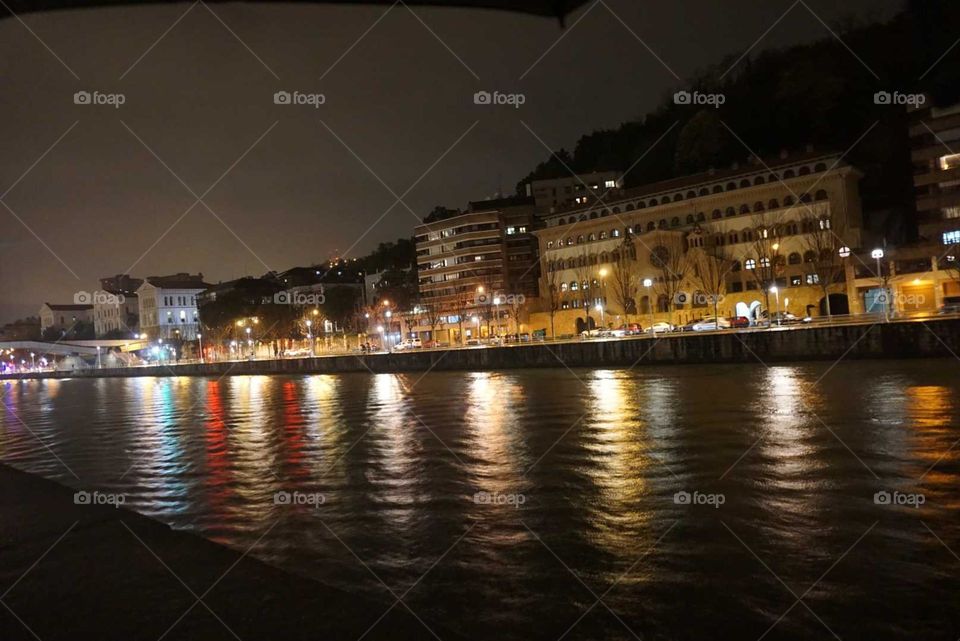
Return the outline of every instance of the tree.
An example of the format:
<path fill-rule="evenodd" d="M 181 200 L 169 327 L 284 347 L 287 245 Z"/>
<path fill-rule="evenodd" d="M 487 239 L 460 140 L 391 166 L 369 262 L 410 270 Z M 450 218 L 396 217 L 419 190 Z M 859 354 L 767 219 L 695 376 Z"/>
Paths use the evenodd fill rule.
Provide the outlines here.
<path fill-rule="evenodd" d="M 824 296 L 826 316 L 832 316 L 829 294 L 832 287 L 839 281 L 843 271 L 839 253 L 842 244 L 839 238 L 831 229 L 828 220 L 819 218 L 810 210 L 801 219 L 801 223 L 804 233 L 802 238 L 804 270 L 807 275 L 807 283 L 817 285 Z"/>
<path fill-rule="evenodd" d="M 683 234 L 671 232 L 662 232 L 651 251 L 649 262 L 659 274 L 654 280 L 654 289 L 659 297 L 665 297 L 667 301 L 667 309 L 671 324 L 673 324 L 675 309 L 682 303 L 678 299 L 678 295 L 681 291 L 691 267 L 691 263 L 688 257 L 685 238 Z"/>
<path fill-rule="evenodd" d="M 726 293 L 726 278 L 733 268 L 734 261 L 729 255 L 724 246 L 714 242 L 709 242 L 708 246 L 694 250 L 693 259 L 694 266 L 692 279 L 697 287 L 707 296 L 707 303 L 712 305 L 714 318 L 719 320 L 719 302 Z"/>
<path fill-rule="evenodd" d="M 541 268 L 547 291 L 546 301 L 551 327 L 551 338 L 556 338 L 555 329 L 555 315 L 561 309 L 562 299 L 562 292 L 561 287 L 562 283 L 561 274 L 562 273 L 560 261 L 554 265 L 545 264 L 541 263 Z M 541 255 L 541 261 L 545 258 Z"/>
<path fill-rule="evenodd" d="M 574 295 L 579 297 L 586 317 L 587 329 L 589 329 L 591 324 L 590 310 L 591 308 L 591 288 L 593 281 L 593 270 L 589 259 L 585 249 L 582 249 L 580 255 L 575 259 L 573 271 L 577 282 L 575 293 Z"/>
<path fill-rule="evenodd" d="M 744 268 L 763 293 L 764 299 L 764 310 L 769 316 L 770 304 L 770 288 L 776 284 L 777 277 L 784 272 L 786 262 L 780 251 L 780 243 L 777 234 L 778 225 L 765 220 L 761 214 L 752 218 L 752 238 L 747 241 L 748 253 L 743 257 Z"/>
<path fill-rule="evenodd" d="M 456 316 L 459 329 L 460 344 L 465 346 L 465 338 L 463 326 L 464 317 L 467 311 L 473 303 L 473 290 L 459 288 L 451 302 L 451 310 Z"/>
<path fill-rule="evenodd" d="M 637 313 L 636 299 L 640 285 L 640 278 L 635 243 L 626 235 L 614 259 L 611 277 L 613 288 L 613 297 L 618 306 L 622 309 L 625 319 L 629 323 L 630 315 Z"/>
<path fill-rule="evenodd" d="M 430 328 L 431 342 L 432 340 L 435 344 L 437 340 L 436 333 L 436 328 L 441 324 L 441 320 L 444 314 L 443 308 L 438 304 L 433 304 L 422 307 L 424 320 Z"/>

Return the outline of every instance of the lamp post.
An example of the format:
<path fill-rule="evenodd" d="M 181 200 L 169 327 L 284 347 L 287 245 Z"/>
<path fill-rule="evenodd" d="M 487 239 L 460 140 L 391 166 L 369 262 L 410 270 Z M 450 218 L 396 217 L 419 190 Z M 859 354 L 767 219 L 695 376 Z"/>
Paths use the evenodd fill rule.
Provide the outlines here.
<path fill-rule="evenodd" d="M 605 328 L 604 313 L 604 308 L 602 303 L 597 303 L 595 307 L 596 310 L 600 312 L 601 318 L 601 329 Z"/>
<path fill-rule="evenodd" d="M 250 355 L 251 359 L 254 355 L 253 350 L 253 342 L 251 338 L 252 328 L 248 326 L 244 329 L 247 336 L 247 342 L 250 349 Z"/>
<path fill-rule="evenodd" d="M 477 340 L 479 343 L 480 333 L 480 319 L 478 315 L 473 315 L 472 319 L 475 323 L 477 331 Z"/>
<path fill-rule="evenodd" d="M 202 334 L 198 331 L 197 336 L 199 344 L 199 352 L 200 362 L 203 363 L 204 361 L 204 357 L 202 341 Z"/>
<path fill-rule="evenodd" d="M 777 325 L 781 327 L 781 318 L 779 300 L 779 291 L 778 287 L 774 285 L 769 288 L 769 291 L 775 295 L 777 310 Z"/>
<path fill-rule="evenodd" d="M 877 275 L 882 293 L 882 300 L 885 322 L 889 322 L 888 294 L 885 282 L 883 276 L 881 260 L 884 256 L 884 251 L 880 247 L 871 251 L 871 257 L 876 260 L 877 268 Z"/>
<path fill-rule="evenodd" d="M 35 355 L 34 351 L 30 353 L 31 359 L 31 369 L 36 369 Z"/>
<path fill-rule="evenodd" d="M 307 318 L 306 323 L 308 336 L 308 340 L 310 347 L 311 355 L 314 355 L 314 346 L 312 334 L 312 320 Z"/>
<path fill-rule="evenodd" d="M 384 333 L 384 326 L 380 324 L 377 328 L 378 333 L 380 334 L 381 340 L 381 349 L 384 350 L 386 349 L 386 345 Z"/>
<path fill-rule="evenodd" d="M 500 318 L 499 311 L 500 297 L 496 296 L 493 300 L 494 305 L 495 309 L 496 327 L 496 334 L 499 339 L 500 335 Z M 518 332 L 519 335 L 519 329 Z"/>
<path fill-rule="evenodd" d="M 648 306 L 648 310 L 650 317 L 651 336 L 654 334 L 653 327 L 654 322 L 653 307 L 653 300 L 651 296 L 650 290 L 653 284 L 653 280 L 649 278 L 645 278 L 643 281 L 643 285 L 647 291 Z"/>
<path fill-rule="evenodd" d="M 99 345 L 96 347 L 97 353 L 97 365 L 98 369 L 102 368 L 101 357 L 101 348 Z"/>

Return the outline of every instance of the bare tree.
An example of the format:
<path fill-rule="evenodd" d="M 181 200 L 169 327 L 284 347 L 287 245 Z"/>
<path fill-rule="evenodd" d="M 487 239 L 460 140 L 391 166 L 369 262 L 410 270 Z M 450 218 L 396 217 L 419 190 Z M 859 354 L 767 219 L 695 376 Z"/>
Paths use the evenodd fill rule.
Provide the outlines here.
<path fill-rule="evenodd" d="M 803 235 L 802 239 L 804 268 L 808 283 L 818 286 L 824 296 L 826 316 L 832 316 L 829 294 L 832 288 L 840 279 L 843 271 L 839 253 L 842 244 L 839 238 L 831 229 L 828 220 L 822 220 L 809 211 L 801 220 Z"/>
<path fill-rule="evenodd" d="M 593 267 L 590 263 L 585 248 L 575 260 L 574 267 L 574 273 L 577 280 L 577 288 L 575 295 L 579 296 L 586 318 L 587 328 L 588 330 L 591 323 L 590 311 L 591 307 L 590 300 L 593 278 Z"/>
<path fill-rule="evenodd" d="M 613 288 L 613 297 L 623 311 L 626 322 L 630 323 L 630 315 L 637 313 L 636 299 L 639 291 L 640 281 L 636 249 L 634 243 L 629 237 L 625 237 L 615 257 L 611 277 Z"/>
<path fill-rule="evenodd" d="M 726 279 L 733 268 L 734 262 L 727 251 L 725 246 L 719 244 L 713 239 L 704 247 L 696 249 L 692 254 L 692 259 L 694 266 L 692 279 L 694 283 L 707 297 L 705 303 L 713 305 L 713 317 L 719 321 L 719 302 L 726 293 Z"/>
<path fill-rule="evenodd" d="M 659 274 L 654 280 L 654 289 L 658 297 L 665 297 L 667 301 L 667 308 L 671 324 L 673 324 L 674 316 L 678 303 L 678 295 L 682 289 L 692 265 L 687 253 L 686 241 L 683 235 L 679 233 L 662 233 L 651 250 L 650 263 Z"/>
<path fill-rule="evenodd" d="M 770 309 L 770 288 L 775 285 L 778 276 L 784 274 L 786 261 L 780 251 L 780 240 L 777 235 L 777 224 L 766 221 L 761 215 L 753 217 L 752 222 L 751 238 L 747 240 L 749 252 L 744 261 L 744 268 L 763 293 L 765 310 L 769 319 Z"/>
<path fill-rule="evenodd" d="M 562 271 L 560 267 L 562 263 L 559 261 L 552 267 L 548 264 L 544 269 L 542 265 L 543 276 L 547 291 L 546 301 L 550 320 L 551 330 L 551 338 L 556 339 L 555 328 L 555 319 L 556 313 L 560 310 L 562 302 L 562 293 L 561 288 L 562 282 L 561 275 Z"/>
<path fill-rule="evenodd" d="M 436 332 L 438 327 L 441 323 L 444 313 L 443 308 L 438 304 L 434 303 L 423 307 L 424 320 L 430 328 L 431 334 L 431 339 L 435 344 L 437 340 Z"/>

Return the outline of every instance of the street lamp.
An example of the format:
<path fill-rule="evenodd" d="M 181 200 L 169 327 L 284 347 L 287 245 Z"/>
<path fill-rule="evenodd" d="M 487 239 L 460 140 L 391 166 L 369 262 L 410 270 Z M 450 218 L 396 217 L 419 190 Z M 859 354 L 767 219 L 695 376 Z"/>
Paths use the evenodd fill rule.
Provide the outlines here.
<path fill-rule="evenodd" d="M 385 349 L 386 345 L 384 333 L 384 326 L 380 325 L 377 328 L 378 333 L 380 334 L 381 340 L 381 349 Z"/>
<path fill-rule="evenodd" d="M 480 320 L 479 316 L 475 315 L 472 318 L 476 325 L 477 331 L 477 339 L 479 342 L 480 334 Z"/>
<path fill-rule="evenodd" d="M 600 312 L 601 318 L 601 328 L 605 328 L 604 313 L 604 308 L 602 304 L 603 303 L 597 303 L 595 307 L 596 310 Z"/>
<path fill-rule="evenodd" d="M 248 326 L 244 329 L 247 336 L 247 342 L 250 349 L 250 355 L 252 358 L 254 354 L 253 351 L 253 342 L 251 336 L 252 328 Z"/>
<path fill-rule="evenodd" d="M 204 358 L 202 342 L 202 334 L 198 331 L 197 336 L 199 343 L 199 350 L 200 362 L 202 363 L 204 362 Z"/>
<path fill-rule="evenodd" d="M 654 334 L 653 327 L 654 322 L 653 307 L 653 301 L 651 296 L 650 289 L 653 284 L 653 280 L 649 278 L 645 278 L 643 281 L 643 285 L 647 290 L 648 309 L 650 317 L 651 336 Z"/>
<path fill-rule="evenodd" d="M 871 251 L 871 257 L 875 259 L 877 264 L 877 275 L 882 293 L 882 301 L 885 321 L 889 322 L 889 310 L 887 302 L 888 295 L 883 277 L 881 262 L 881 260 L 884 256 L 884 251 L 880 247 Z"/>
<path fill-rule="evenodd" d="M 35 370 L 36 368 L 35 355 L 34 351 L 30 353 L 31 359 L 31 368 Z"/>
<path fill-rule="evenodd" d="M 769 291 L 775 295 L 777 307 L 777 325 L 781 327 L 781 318 L 779 302 L 779 291 L 778 287 L 774 285 L 769 288 Z"/>
<path fill-rule="evenodd" d="M 493 300 L 495 311 L 497 336 L 499 339 L 500 333 L 500 318 L 499 311 L 500 297 L 496 296 Z"/>
<path fill-rule="evenodd" d="M 98 344 L 98 346 L 96 346 L 97 354 L 97 366 L 99 370 L 102 366 L 101 359 L 101 348 Z"/>

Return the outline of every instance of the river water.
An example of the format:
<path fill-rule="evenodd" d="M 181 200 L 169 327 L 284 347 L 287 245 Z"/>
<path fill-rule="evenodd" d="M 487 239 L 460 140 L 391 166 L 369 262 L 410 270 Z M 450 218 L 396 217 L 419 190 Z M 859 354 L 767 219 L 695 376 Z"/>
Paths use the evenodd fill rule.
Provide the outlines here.
<path fill-rule="evenodd" d="M 3 382 L 0 459 L 14 466 L 80 489 L 124 493 L 127 507 L 188 530 L 297 573 L 382 601 L 384 611 L 397 594 L 417 615 L 479 639 L 811 639 L 958 639 L 960 621 L 960 362 L 945 360 L 755 366 L 729 365 L 600 370 L 552 369 L 473 373 L 148 378 Z"/>

